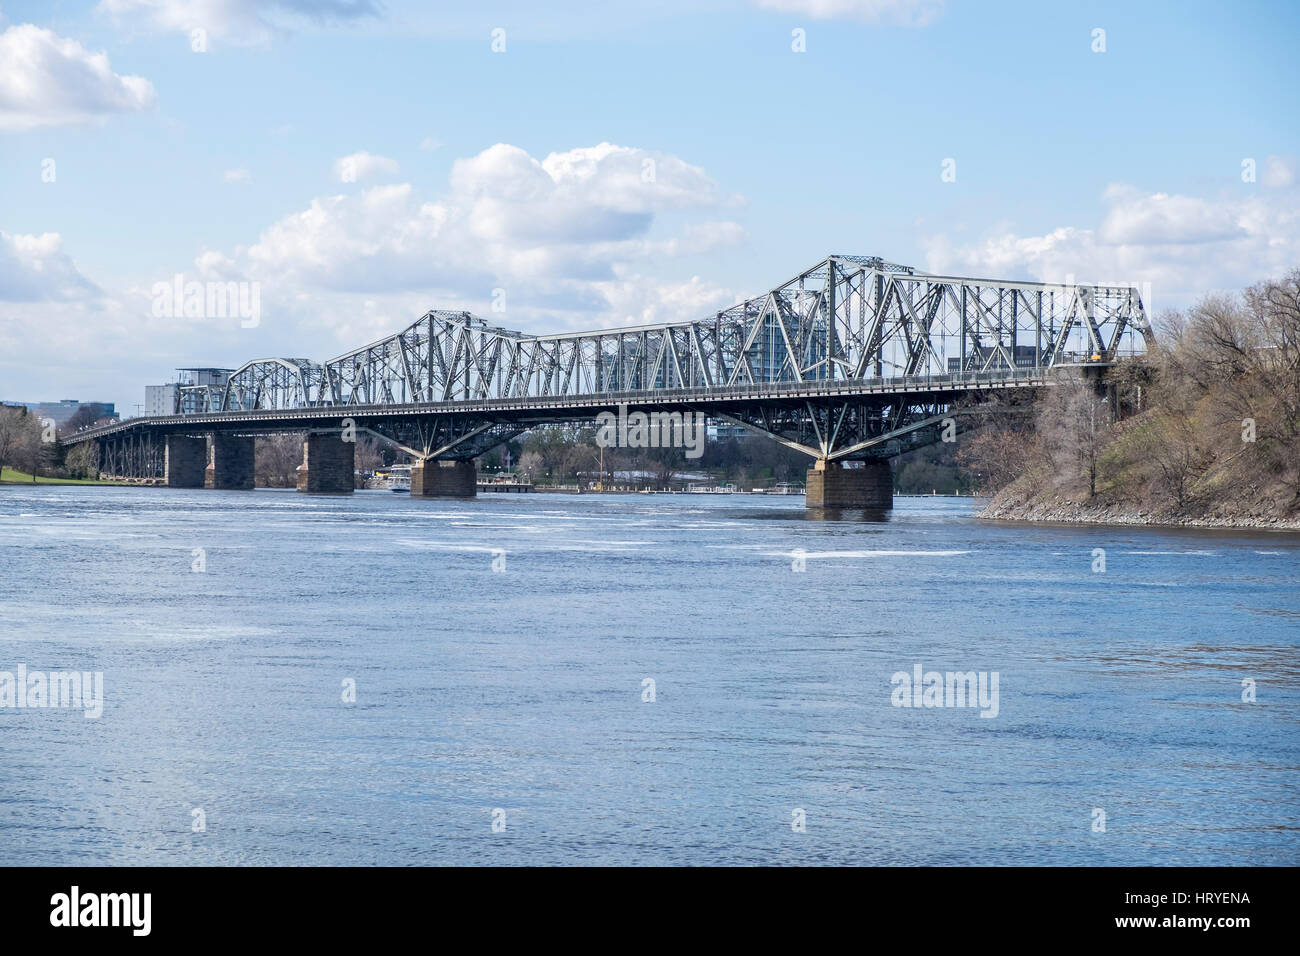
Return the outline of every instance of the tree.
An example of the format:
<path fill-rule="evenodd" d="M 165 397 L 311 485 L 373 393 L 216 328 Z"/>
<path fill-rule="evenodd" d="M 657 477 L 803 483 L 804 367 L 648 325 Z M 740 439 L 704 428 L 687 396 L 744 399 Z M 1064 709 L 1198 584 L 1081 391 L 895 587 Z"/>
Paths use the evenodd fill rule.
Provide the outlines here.
<path fill-rule="evenodd" d="M 567 473 L 577 468 L 584 459 L 576 453 L 575 446 L 580 439 L 578 430 L 561 426 L 546 426 L 532 431 L 525 438 L 522 444 L 525 455 L 535 455 L 534 466 L 549 479 L 554 480 L 568 476 Z"/>
<path fill-rule="evenodd" d="M 356 470 L 361 472 L 372 473 L 381 468 L 384 464 L 380 443 L 370 436 L 364 436 L 357 439 L 354 458 L 354 466 Z"/>
<path fill-rule="evenodd" d="M 59 429 L 59 433 L 70 435 L 96 424 L 98 419 L 93 408 L 82 405 Z"/>
<path fill-rule="evenodd" d="M 1205 457 L 1198 443 L 1197 434 L 1192 417 L 1179 410 L 1171 410 L 1160 417 L 1147 445 L 1147 452 L 1155 467 L 1159 482 L 1165 492 L 1172 497 L 1178 509 L 1183 510 L 1189 502 L 1191 485 L 1197 475 L 1204 470 Z"/>
<path fill-rule="evenodd" d="M 0 406 L 0 467 L 17 467 L 31 432 L 35 429 L 39 439 L 39 423 L 24 407 Z"/>
<path fill-rule="evenodd" d="M 544 467 L 541 455 L 534 451 L 524 451 L 519 458 L 519 469 L 522 474 L 532 480 L 534 480 L 534 476 L 539 476 L 542 474 Z"/>
<path fill-rule="evenodd" d="M 1038 405 L 1036 430 L 1044 452 L 1056 476 L 1067 481 L 1083 477 L 1087 483 L 1089 498 L 1096 495 L 1098 455 L 1108 440 L 1107 430 L 1113 415 L 1106 399 L 1098 395 L 1094 383 L 1083 375 L 1059 376 L 1054 387 L 1046 389 Z"/>
<path fill-rule="evenodd" d="M 303 435 L 299 433 L 284 433 L 271 435 L 257 439 L 255 447 L 255 479 L 258 486 L 274 488 L 296 487 L 298 466 L 303 462 Z"/>
<path fill-rule="evenodd" d="M 74 446 L 67 451 L 65 458 L 65 468 L 69 476 L 73 478 L 90 479 L 98 478 L 97 444 L 91 440 Z"/>

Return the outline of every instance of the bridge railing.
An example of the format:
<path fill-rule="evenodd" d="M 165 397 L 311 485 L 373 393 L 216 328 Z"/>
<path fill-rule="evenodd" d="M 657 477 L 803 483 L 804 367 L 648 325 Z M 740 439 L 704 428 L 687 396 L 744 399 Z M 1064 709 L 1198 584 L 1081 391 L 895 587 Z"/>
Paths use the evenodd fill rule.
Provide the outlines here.
<path fill-rule="evenodd" d="M 547 406 L 561 404 L 622 404 L 652 399 L 658 403 L 751 396 L 810 395 L 830 393 L 883 392 L 899 389 L 911 390 L 922 387 L 940 388 L 976 384 L 1025 381 L 1045 378 L 1049 370 L 1046 366 L 935 374 L 926 374 L 804 381 L 759 382 L 733 385 L 708 385 L 685 388 L 663 388 L 553 395 L 523 396 L 512 398 L 456 399 L 444 402 L 432 402 L 356 404 L 315 401 L 288 409 L 236 409 L 182 412 L 183 415 L 213 415 L 250 413 L 318 409 L 399 409 L 414 408 L 429 409 L 444 406 L 459 408 L 471 406 L 485 409 L 526 405 Z"/>

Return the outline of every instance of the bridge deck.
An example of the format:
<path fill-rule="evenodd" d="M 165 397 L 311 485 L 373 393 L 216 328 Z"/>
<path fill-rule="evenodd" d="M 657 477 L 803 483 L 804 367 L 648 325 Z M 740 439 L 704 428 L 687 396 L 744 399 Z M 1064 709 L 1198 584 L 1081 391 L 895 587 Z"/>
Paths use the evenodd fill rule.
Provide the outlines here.
<path fill-rule="evenodd" d="M 818 399 L 959 393 L 1045 386 L 1049 380 L 1049 368 L 1008 370 L 796 383 L 769 383 L 734 386 L 611 392 L 561 396 L 378 405 L 326 405 L 306 408 L 235 411 L 185 415 L 140 417 L 80 432 L 64 440 L 70 445 L 138 429 L 180 432 L 199 427 L 251 425 L 250 431 L 307 429 L 316 423 L 327 425 L 346 417 L 397 418 L 455 414 L 534 413 L 554 421 L 557 414 L 572 410 L 577 418 L 587 417 L 592 412 L 624 404 L 633 407 L 684 407 L 715 406 L 737 403 L 796 401 Z"/>

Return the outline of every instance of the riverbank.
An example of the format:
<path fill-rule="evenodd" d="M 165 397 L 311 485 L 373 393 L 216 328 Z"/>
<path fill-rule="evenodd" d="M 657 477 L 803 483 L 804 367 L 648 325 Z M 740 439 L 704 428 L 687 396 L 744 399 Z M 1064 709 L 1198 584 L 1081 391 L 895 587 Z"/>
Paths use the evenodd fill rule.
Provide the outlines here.
<path fill-rule="evenodd" d="M 88 479 L 67 479 L 38 476 L 33 477 L 30 473 L 24 473 L 4 466 L 0 471 L 0 485 L 85 485 L 103 487 L 119 485 L 125 483 Z"/>
<path fill-rule="evenodd" d="M 1035 493 L 1025 484 L 1017 483 L 996 494 L 976 517 L 982 519 L 1061 524 L 1172 527 L 1217 529 L 1271 530 L 1300 532 L 1300 516 L 1279 516 L 1266 502 L 1235 508 L 1241 502 L 1226 502 L 1199 514 L 1147 507 L 1098 497 L 1090 501 L 1081 501 L 1059 494 Z"/>

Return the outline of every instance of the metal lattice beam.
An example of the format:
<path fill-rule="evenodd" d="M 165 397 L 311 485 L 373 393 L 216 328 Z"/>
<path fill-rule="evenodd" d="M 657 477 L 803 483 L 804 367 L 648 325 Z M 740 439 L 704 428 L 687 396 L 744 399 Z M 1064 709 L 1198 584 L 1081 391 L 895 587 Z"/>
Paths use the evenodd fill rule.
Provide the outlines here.
<path fill-rule="evenodd" d="M 182 389 L 184 413 L 328 406 L 424 403 L 512 398 L 575 396 L 632 391 L 732 386 L 745 384 L 844 381 L 1112 361 L 1125 346 L 1140 352 L 1151 329 L 1137 290 L 1126 286 L 1061 285 L 932 275 L 869 257 L 831 256 L 779 286 L 703 320 L 559 335 L 530 335 L 493 326 L 467 312 L 430 311 L 403 331 L 321 364 L 304 359 L 261 359 L 235 371 L 223 390 L 204 386 Z"/>

